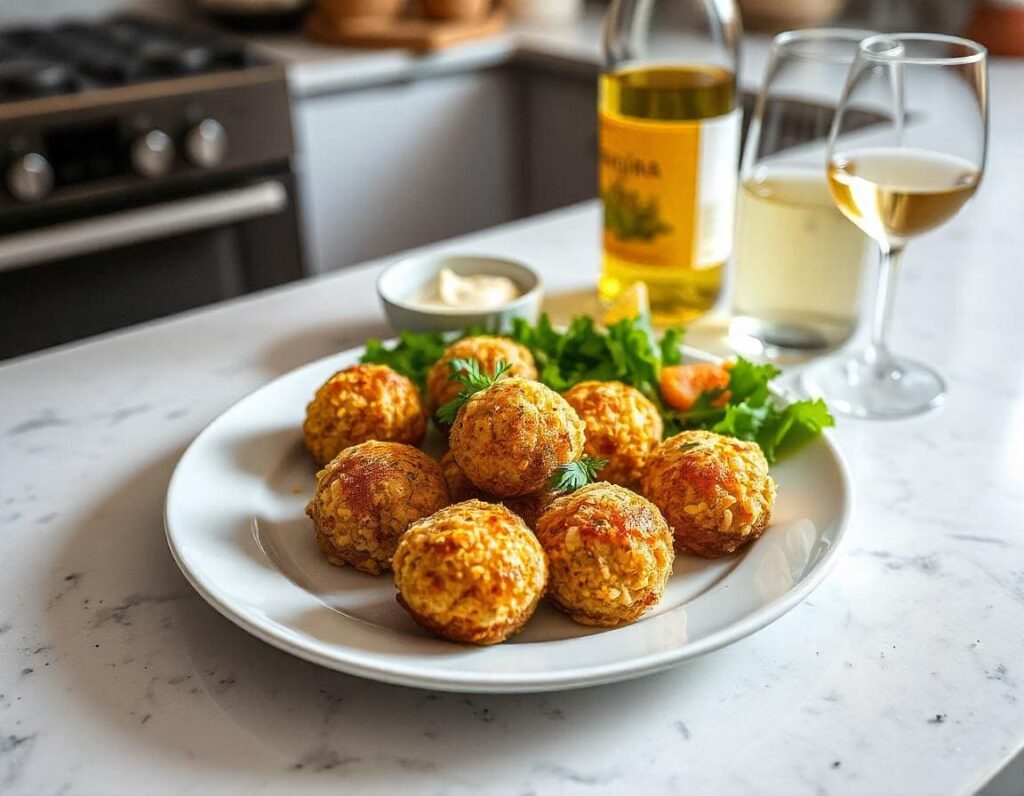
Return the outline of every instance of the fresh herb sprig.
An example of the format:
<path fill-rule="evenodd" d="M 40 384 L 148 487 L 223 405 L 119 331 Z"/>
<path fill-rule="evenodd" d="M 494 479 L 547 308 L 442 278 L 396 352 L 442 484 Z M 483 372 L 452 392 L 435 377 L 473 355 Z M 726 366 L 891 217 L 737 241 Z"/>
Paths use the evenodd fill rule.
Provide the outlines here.
<path fill-rule="evenodd" d="M 650 398 L 660 403 L 658 383 L 661 366 L 678 364 L 681 359 L 680 348 L 684 333 L 681 328 L 669 328 L 659 340 L 653 330 L 649 316 L 643 315 L 614 323 L 604 331 L 598 329 L 593 319 L 587 316 L 575 316 L 563 331 L 556 330 L 545 313 L 534 326 L 522 319 L 514 319 L 510 337 L 530 349 L 537 363 L 540 380 L 550 388 L 562 392 L 584 380 L 618 380 L 634 386 Z"/>
<path fill-rule="evenodd" d="M 502 378 L 512 368 L 511 364 L 504 360 L 499 360 L 496 364 L 493 374 L 489 375 L 483 372 L 479 362 L 474 359 L 456 358 L 449 362 L 451 373 L 449 379 L 463 384 L 465 389 L 461 390 L 455 398 L 441 406 L 437 413 L 439 419 L 448 424 L 453 424 L 458 413 L 472 395 L 489 387 Z"/>
<path fill-rule="evenodd" d="M 554 492 L 568 493 L 576 490 L 587 484 L 595 482 L 598 476 L 598 471 L 607 464 L 607 460 L 593 458 L 585 456 L 578 460 L 561 465 L 557 467 L 549 480 L 549 488 Z"/>

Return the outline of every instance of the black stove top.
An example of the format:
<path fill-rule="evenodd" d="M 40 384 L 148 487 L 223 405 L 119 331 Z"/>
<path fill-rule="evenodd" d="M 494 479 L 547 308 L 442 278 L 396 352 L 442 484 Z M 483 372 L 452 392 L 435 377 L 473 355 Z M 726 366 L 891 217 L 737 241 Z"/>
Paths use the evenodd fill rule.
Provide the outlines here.
<path fill-rule="evenodd" d="M 0 102 L 18 101 L 128 85 L 183 76 L 191 76 L 252 66 L 260 63 L 244 45 L 210 32 L 175 27 L 162 22 L 126 16 L 91 22 L 70 22 L 44 27 L 25 27 L 0 30 Z"/>

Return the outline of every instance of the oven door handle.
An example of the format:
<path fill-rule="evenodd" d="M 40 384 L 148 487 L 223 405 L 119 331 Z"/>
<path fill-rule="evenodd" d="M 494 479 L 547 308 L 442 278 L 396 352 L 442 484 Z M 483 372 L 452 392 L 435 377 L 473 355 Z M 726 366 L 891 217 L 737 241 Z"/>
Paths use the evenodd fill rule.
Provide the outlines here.
<path fill-rule="evenodd" d="M 280 212 L 288 206 L 289 200 L 285 187 L 275 179 L 253 185 L 131 210 L 121 211 L 96 218 L 60 223 L 34 230 L 0 236 L 0 271 L 9 270 L 182 234 L 237 223 Z"/>

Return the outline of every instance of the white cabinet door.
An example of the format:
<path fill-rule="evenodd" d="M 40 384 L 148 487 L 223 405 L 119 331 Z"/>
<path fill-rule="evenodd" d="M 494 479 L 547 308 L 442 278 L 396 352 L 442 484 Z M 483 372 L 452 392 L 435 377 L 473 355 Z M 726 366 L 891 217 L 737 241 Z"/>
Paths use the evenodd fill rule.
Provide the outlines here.
<path fill-rule="evenodd" d="M 517 76 L 510 71 L 482 71 L 394 84 L 298 100 L 295 111 L 298 156 L 308 257 L 311 272 L 322 272 L 503 222 L 524 214 L 526 176 L 522 167 L 521 95 Z"/>
<path fill-rule="evenodd" d="M 526 72 L 526 102 L 528 126 L 526 147 L 529 179 L 528 213 L 534 214 L 596 197 L 597 167 L 597 75 L 564 75 L 540 69 L 532 69 Z"/>

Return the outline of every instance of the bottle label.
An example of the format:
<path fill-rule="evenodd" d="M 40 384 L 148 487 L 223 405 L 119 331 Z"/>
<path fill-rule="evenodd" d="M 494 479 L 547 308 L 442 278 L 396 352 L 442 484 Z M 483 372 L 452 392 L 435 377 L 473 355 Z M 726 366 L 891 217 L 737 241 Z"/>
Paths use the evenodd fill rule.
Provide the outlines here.
<path fill-rule="evenodd" d="M 663 121 L 622 118 L 602 112 L 600 116 L 600 155 L 599 180 L 604 209 L 604 247 L 607 252 L 622 260 L 648 266 L 704 269 L 723 264 L 731 252 L 741 112 L 737 108 L 728 114 L 698 121 Z"/>

